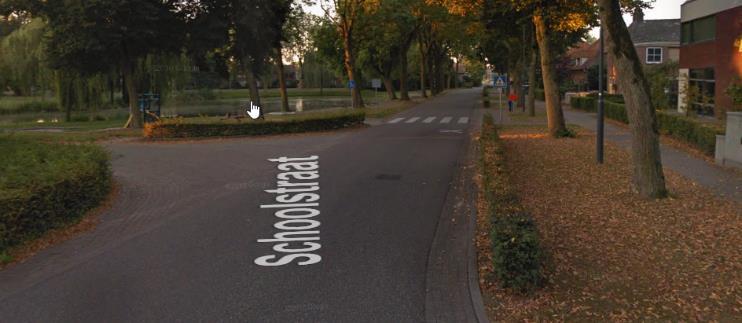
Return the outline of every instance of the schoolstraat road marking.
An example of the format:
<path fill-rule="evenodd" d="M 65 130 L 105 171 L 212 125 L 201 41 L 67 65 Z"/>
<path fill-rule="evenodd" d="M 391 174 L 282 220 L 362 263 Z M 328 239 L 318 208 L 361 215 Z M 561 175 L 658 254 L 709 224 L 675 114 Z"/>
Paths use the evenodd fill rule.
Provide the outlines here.
<path fill-rule="evenodd" d="M 265 192 L 277 194 L 275 198 L 276 204 L 260 205 L 261 209 L 268 209 L 275 210 L 274 215 L 281 220 L 273 225 L 280 232 L 274 234 L 273 238 L 256 240 L 260 243 L 268 243 L 273 244 L 272 250 L 274 253 L 256 258 L 254 261 L 257 265 L 270 267 L 287 265 L 294 261 L 299 265 L 309 265 L 319 263 L 323 257 L 315 253 L 321 248 L 320 240 L 319 221 L 312 219 L 319 215 L 319 156 L 313 156 L 302 158 L 293 158 L 283 157 L 275 159 L 269 159 L 269 161 L 279 163 L 277 167 L 282 172 L 277 175 L 277 189 L 267 190 Z"/>

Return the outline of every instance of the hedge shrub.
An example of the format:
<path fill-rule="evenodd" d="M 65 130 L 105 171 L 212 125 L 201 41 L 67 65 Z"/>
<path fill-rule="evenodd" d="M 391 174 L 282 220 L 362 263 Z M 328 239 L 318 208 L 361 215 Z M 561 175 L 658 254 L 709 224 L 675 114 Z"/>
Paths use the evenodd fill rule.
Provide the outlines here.
<path fill-rule="evenodd" d="M 48 230 L 77 221 L 87 211 L 97 206 L 109 192 L 111 185 L 111 174 L 108 154 L 98 146 L 42 143 L 0 135 L 0 174 L 4 174 L 0 179 L 0 255 L 9 247 L 40 236 Z"/>
<path fill-rule="evenodd" d="M 541 101 L 545 101 L 545 93 L 544 89 L 534 89 L 534 95 L 536 100 Z"/>
<path fill-rule="evenodd" d="M 484 198 L 487 204 L 491 226 L 492 260 L 494 276 L 501 286 L 521 292 L 530 292 L 544 285 L 545 280 L 543 272 L 543 253 L 536 224 L 532 218 L 525 210 L 510 183 L 504 161 L 505 156 L 491 115 L 486 115 L 480 141 L 481 149 L 481 156 L 480 165 L 482 169 L 483 179 Z"/>
<path fill-rule="evenodd" d="M 216 119 L 206 120 L 194 120 L 182 119 L 167 120 L 146 125 L 144 131 L 144 137 L 157 139 L 166 138 L 226 137 L 231 136 L 252 136 L 320 131 L 344 128 L 363 124 L 366 112 L 360 111 L 324 114 L 320 113 L 314 114 L 310 113 L 305 116 L 300 116 L 292 119 L 259 121 L 246 121 L 240 122 L 233 120 L 220 120 Z"/>
<path fill-rule="evenodd" d="M 663 111 L 656 111 L 659 132 L 684 142 L 700 150 L 707 155 L 713 156 L 715 152 L 716 135 L 723 134 L 724 130 L 698 121 L 692 118 Z M 619 121 L 625 123 L 629 123 L 625 105 L 605 100 L 605 114 L 607 118 Z M 572 97 L 571 102 L 572 108 L 589 112 L 597 112 L 597 98 L 589 96 L 587 97 Z"/>

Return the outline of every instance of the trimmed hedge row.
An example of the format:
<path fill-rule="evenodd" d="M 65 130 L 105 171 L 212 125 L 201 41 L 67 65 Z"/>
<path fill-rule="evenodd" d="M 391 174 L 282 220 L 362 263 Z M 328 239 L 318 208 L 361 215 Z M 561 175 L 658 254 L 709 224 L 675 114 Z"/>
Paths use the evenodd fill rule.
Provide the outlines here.
<path fill-rule="evenodd" d="M 309 115 L 303 118 L 283 120 L 251 121 L 241 123 L 229 121 L 225 122 L 189 122 L 183 119 L 177 119 L 148 124 L 144 127 L 144 137 L 153 139 L 176 138 L 219 137 L 238 136 L 253 136 L 320 131 L 332 130 L 361 125 L 365 119 L 365 111 L 355 111 L 351 113 L 331 114 L 327 115 L 321 114 L 314 116 Z"/>
<path fill-rule="evenodd" d="M 715 152 L 716 135 L 723 134 L 723 130 L 700 122 L 688 117 L 659 111 L 656 112 L 657 117 L 659 132 L 685 142 L 700 150 L 709 156 L 713 156 Z M 628 124 L 629 122 L 625 107 L 625 105 L 605 100 L 605 114 L 607 118 L 619 121 Z M 570 103 L 572 108 L 590 112 L 597 112 L 597 98 L 593 97 L 572 97 Z"/>
<path fill-rule="evenodd" d="M 492 118 L 488 113 L 485 117 L 480 142 L 480 166 L 482 170 L 484 195 L 491 221 L 491 233 L 493 273 L 501 286 L 525 293 L 532 291 L 543 286 L 545 280 L 543 270 L 543 255 L 536 223 L 522 206 L 517 195 L 509 182 L 507 171 L 504 161 L 505 157 L 501 142 Z"/>
<path fill-rule="evenodd" d="M 0 255 L 8 248 L 38 237 L 50 229 L 57 228 L 77 221 L 89 210 L 99 205 L 109 192 L 111 187 L 111 173 L 108 153 L 96 146 L 82 145 L 48 144 L 6 137 L 0 137 L 0 173 L 4 174 L 0 181 Z"/>

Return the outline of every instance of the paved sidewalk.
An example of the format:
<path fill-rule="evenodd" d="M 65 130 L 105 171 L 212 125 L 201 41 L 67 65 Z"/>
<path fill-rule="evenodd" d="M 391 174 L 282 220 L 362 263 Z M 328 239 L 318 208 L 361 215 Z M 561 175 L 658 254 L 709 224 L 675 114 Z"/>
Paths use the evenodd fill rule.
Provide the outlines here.
<path fill-rule="evenodd" d="M 661 143 L 663 166 L 676 172 L 713 191 L 723 197 L 727 197 L 742 203 L 742 175 L 738 172 L 718 166 L 681 150 Z M 567 123 L 577 125 L 595 132 L 597 119 L 595 114 L 574 110 L 565 104 L 564 112 Z M 631 135 L 628 129 L 605 123 L 606 140 L 628 150 L 631 145 Z M 537 111 L 543 111 L 545 107 L 545 102 L 536 102 Z M 505 117 L 505 123 L 517 124 L 517 122 Z M 496 112 L 493 116 L 498 120 Z"/>

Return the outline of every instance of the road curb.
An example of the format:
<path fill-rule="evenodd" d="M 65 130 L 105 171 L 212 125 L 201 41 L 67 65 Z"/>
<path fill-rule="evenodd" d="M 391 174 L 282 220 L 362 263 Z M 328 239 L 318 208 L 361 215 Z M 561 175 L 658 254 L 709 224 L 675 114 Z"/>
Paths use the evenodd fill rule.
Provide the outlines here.
<path fill-rule="evenodd" d="M 461 157 L 457 164 L 457 168 L 451 180 L 451 186 L 446 196 L 442 212 L 438 220 L 428 256 L 426 277 L 425 318 L 426 322 L 488 322 L 478 282 L 479 280 L 476 262 L 475 233 L 477 212 L 476 207 L 477 192 L 473 179 L 476 167 L 476 147 L 473 135 L 481 125 L 481 111 L 475 107 L 472 116 L 472 122 L 464 135 L 467 137 L 460 151 Z"/>

